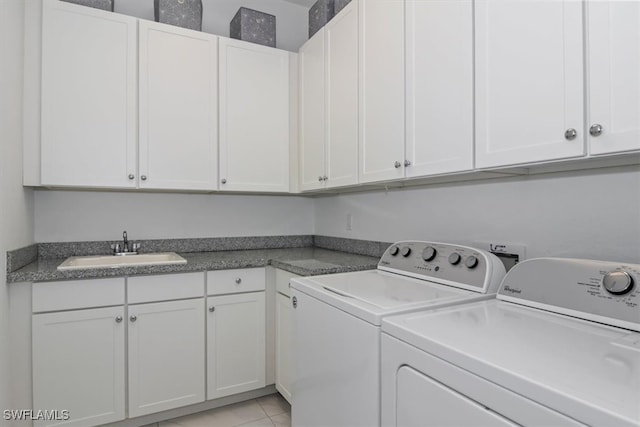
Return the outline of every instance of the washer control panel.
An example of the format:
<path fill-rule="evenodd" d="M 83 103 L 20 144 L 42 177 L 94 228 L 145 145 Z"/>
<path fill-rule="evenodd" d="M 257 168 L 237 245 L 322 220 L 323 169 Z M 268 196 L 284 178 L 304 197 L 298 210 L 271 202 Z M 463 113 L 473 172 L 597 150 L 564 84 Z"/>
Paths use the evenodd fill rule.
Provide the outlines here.
<path fill-rule="evenodd" d="M 541 258 L 524 261 L 512 268 L 505 278 L 499 291 L 498 298 L 612 325 L 640 331 L 640 264 L 573 259 L 551 258 Z"/>
<path fill-rule="evenodd" d="M 486 293 L 495 292 L 505 273 L 504 267 L 501 261 L 494 255 L 485 251 L 465 246 L 443 243 L 419 241 L 403 241 L 391 245 L 384 253 L 378 265 L 379 269 L 435 282 Z"/>

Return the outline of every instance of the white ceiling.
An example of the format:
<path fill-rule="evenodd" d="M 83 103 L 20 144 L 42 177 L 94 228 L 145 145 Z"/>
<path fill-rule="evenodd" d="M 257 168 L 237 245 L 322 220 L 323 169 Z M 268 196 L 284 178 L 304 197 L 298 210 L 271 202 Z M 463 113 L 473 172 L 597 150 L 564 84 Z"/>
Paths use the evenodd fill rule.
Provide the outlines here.
<path fill-rule="evenodd" d="M 309 8 L 317 1 L 315 0 L 284 0 L 286 1 L 290 3 L 291 3 Z"/>

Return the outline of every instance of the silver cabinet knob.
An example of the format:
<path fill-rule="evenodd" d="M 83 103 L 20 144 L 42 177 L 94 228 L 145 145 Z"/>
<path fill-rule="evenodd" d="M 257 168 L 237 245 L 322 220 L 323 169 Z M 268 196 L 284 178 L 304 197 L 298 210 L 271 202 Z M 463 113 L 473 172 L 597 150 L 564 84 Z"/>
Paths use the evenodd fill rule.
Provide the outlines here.
<path fill-rule="evenodd" d="M 123 321 L 123 317 L 121 316 L 117 316 L 115 319 L 116 323 L 121 323 Z"/>
<path fill-rule="evenodd" d="M 215 311 L 215 307 L 214 306 L 210 306 L 208 309 L 209 312 L 213 313 Z"/>
<path fill-rule="evenodd" d="M 572 140 L 576 138 L 577 136 L 577 132 L 575 129 L 571 128 L 566 130 L 564 135 L 566 140 Z"/>
<path fill-rule="evenodd" d="M 128 177 L 129 180 L 133 180 L 135 179 L 135 175 L 133 174 L 129 174 Z"/>
<path fill-rule="evenodd" d="M 396 168 L 400 168 L 402 165 L 402 163 L 398 161 L 395 161 L 394 166 Z"/>
<path fill-rule="evenodd" d="M 221 181 L 222 184 L 226 184 L 227 182 L 226 178 L 222 178 Z"/>
<path fill-rule="evenodd" d="M 590 127 L 589 131 L 592 136 L 596 137 L 601 135 L 603 131 L 603 126 L 599 124 L 595 124 Z"/>
<path fill-rule="evenodd" d="M 130 317 L 130 321 L 133 322 L 137 321 L 137 316 L 135 315 L 131 315 Z"/>
<path fill-rule="evenodd" d="M 324 175 L 326 176 L 323 176 L 323 181 L 327 181 L 328 180 L 328 176 Z"/>
<path fill-rule="evenodd" d="M 411 161 L 407 160 L 404 161 L 404 166 L 407 167 L 409 167 L 411 165 Z"/>
<path fill-rule="evenodd" d="M 295 297 L 292 297 L 292 305 L 294 309 L 297 308 L 297 297 L 293 296 Z"/>
<path fill-rule="evenodd" d="M 141 175 L 140 179 L 143 181 L 146 181 L 147 180 L 147 176 L 145 175 Z"/>
<path fill-rule="evenodd" d="M 318 179 L 319 182 L 322 182 L 323 180 L 323 176 L 319 176 Z"/>
<path fill-rule="evenodd" d="M 242 280 L 239 276 L 238 278 L 235 279 L 235 283 L 237 284 L 241 284 Z"/>

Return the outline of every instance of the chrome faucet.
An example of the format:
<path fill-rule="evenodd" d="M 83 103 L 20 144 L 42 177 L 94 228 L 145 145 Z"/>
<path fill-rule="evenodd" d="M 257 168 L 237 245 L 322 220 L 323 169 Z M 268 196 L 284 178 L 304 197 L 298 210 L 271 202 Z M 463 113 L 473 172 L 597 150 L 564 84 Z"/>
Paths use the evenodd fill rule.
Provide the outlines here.
<path fill-rule="evenodd" d="M 111 246 L 114 255 L 120 256 L 133 255 L 137 255 L 140 248 L 140 243 L 132 243 L 130 248 L 127 234 L 126 229 L 123 233 L 123 238 L 122 247 L 119 243 L 113 244 Z"/>

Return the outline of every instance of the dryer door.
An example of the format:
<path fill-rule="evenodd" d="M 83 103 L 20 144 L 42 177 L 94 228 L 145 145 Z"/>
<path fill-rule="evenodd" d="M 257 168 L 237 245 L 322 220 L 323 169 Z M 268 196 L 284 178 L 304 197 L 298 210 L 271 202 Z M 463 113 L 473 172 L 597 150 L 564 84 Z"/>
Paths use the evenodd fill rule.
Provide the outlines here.
<path fill-rule="evenodd" d="M 397 426 L 412 427 L 480 425 L 488 427 L 499 426 L 517 426 L 512 422 L 461 394 L 409 367 L 403 366 L 397 372 Z"/>

